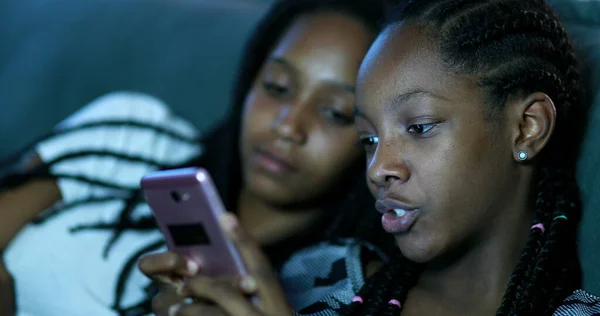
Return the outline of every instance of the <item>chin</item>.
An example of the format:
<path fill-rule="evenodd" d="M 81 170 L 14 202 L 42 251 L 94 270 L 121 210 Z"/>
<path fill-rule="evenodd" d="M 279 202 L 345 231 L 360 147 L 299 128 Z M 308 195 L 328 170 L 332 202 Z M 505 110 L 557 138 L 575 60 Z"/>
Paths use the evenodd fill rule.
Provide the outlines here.
<path fill-rule="evenodd" d="M 435 259 L 436 255 L 435 248 L 429 240 L 424 239 L 420 238 L 414 234 L 408 233 L 410 234 L 399 236 L 395 236 L 396 244 L 399 248 L 403 256 L 407 259 L 414 262 L 419 263 L 426 263 L 431 261 Z"/>
<path fill-rule="evenodd" d="M 282 206 L 294 204 L 298 202 L 293 189 L 287 186 L 286 183 L 280 183 L 280 181 L 275 181 L 265 176 L 252 174 L 246 184 L 249 192 L 270 204 L 280 205 Z"/>

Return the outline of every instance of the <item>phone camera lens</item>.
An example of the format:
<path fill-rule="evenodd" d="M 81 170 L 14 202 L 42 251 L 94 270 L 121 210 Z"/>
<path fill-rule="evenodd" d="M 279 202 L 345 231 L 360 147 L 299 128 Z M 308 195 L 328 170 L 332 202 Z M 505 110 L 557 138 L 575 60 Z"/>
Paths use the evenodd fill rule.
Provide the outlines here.
<path fill-rule="evenodd" d="M 181 202 L 182 198 L 180 194 L 178 192 L 174 191 L 172 191 L 171 194 L 171 198 L 172 198 L 174 202 L 178 203 Z"/>

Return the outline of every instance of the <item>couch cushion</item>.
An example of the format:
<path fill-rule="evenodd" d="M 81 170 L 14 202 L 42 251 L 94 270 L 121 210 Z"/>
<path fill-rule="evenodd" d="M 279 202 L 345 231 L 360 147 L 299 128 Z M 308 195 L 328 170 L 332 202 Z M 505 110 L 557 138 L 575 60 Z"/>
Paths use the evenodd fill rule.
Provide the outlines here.
<path fill-rule="evenodd" d="M 215 1 L 181 0 L 175 1 L 153 0 L 90 0 L 82 1 L 60 0 L 5 0 L 0 3 L 0 105 L 0 159 L 48 131 L 58 122 L 98 96 L 117 90 L 131 90 L 147 93 L 163 100 L 201 129 L 208 127 L 227 112 L 231 86 L 241 50 L 253 26 L 267 7 L 268 2 L 223 0 Z"/>

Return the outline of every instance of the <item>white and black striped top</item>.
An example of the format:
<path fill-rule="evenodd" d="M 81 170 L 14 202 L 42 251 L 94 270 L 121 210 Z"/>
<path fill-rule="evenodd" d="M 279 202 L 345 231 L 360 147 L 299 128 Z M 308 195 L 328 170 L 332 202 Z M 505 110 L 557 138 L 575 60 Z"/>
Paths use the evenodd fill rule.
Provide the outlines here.
<path fill-rule="evenodd" d="M 146 288 L 151 283 L 135 266 L 125 285 L 119 306 L 115 306 L 119 275 L 135 253 L 148 246 L 164 240 L 158 230 L 125 231 L 105 257 L 104 249 L 113 236 L 111 230 L 89 230 L 72 234 L 71 229 L 80 225 L 117 222 L 124 206 L 126 193 L 138 188 L 143 175 L 162 166 L 179 165 L 201 155 L 202 147 L 191 140 L 197 138 L 197 133 L 192 125 L 172 113 L 164 103 L 147 95 L 124 92 L 117 92 L 102 97 L 90 103 L 58 125 L 57 131 L 73 130 L 48 139 L 36 145 L 36 151 L 44 162 L 59 161 L 50 168 L 51 173 L 65 175 L 57 181 L 63 198 L 59 205 L 76 205 L 38 224 L 29 224 L 22 229 L 4 252 L 4 261 L 15 282 L 17 316 L 59 315 L 64 316 L 115 316 L 120 314 L 114 309 L 135 305 L 147 298 Z M 133 220 L 152 215 L 147 203 L 138 203 L 131 214 Z M 77 175 L 114 186 L 113 188 L 77 181 Z M 84 155 L 64 160 L 60 158 L 83 153 L 107 152 L 114 155 Z M 95 203 L 77 203 L 97 199 Z"/>
<path fill-rule="evenodd" d="M 338 315 L 337 311 L 344 305 L 350 304 L 352 298 L 364 284 L 363 272 L 360 257 L 361 252 L 366 250 L 375 251 L 374 246 L 352 240 L 344 240 L 337 243 L 323 243 L 300 251 L 290 258 L 284 266 L 281 272 L 281 281 L 290 302 L 297 315 L 308 316 L 333 316 Z M 582 290 L 575 290 L 555 312 L 553 316 L 600 316 L 600 298 Z"/>

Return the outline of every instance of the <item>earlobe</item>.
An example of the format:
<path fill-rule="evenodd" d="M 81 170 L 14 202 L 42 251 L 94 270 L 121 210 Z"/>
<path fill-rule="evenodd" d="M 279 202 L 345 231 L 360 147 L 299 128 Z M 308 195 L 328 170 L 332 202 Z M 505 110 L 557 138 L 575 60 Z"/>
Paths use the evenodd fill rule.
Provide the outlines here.
<path fill-rule="evenodd" d="M 549 96 L 544 93 L 537 92 L 531 94 L 525 98 L 523 98 L 517 106 L 517 111 L 519 111 L 519 127 L 515 139 L 513 153 L 515 160 L 520 161 L 526 161 L 532 159 L 540 153 L 549 141 L 553 133 L 556 120 L 556 109 L 554 103 Z"/>

